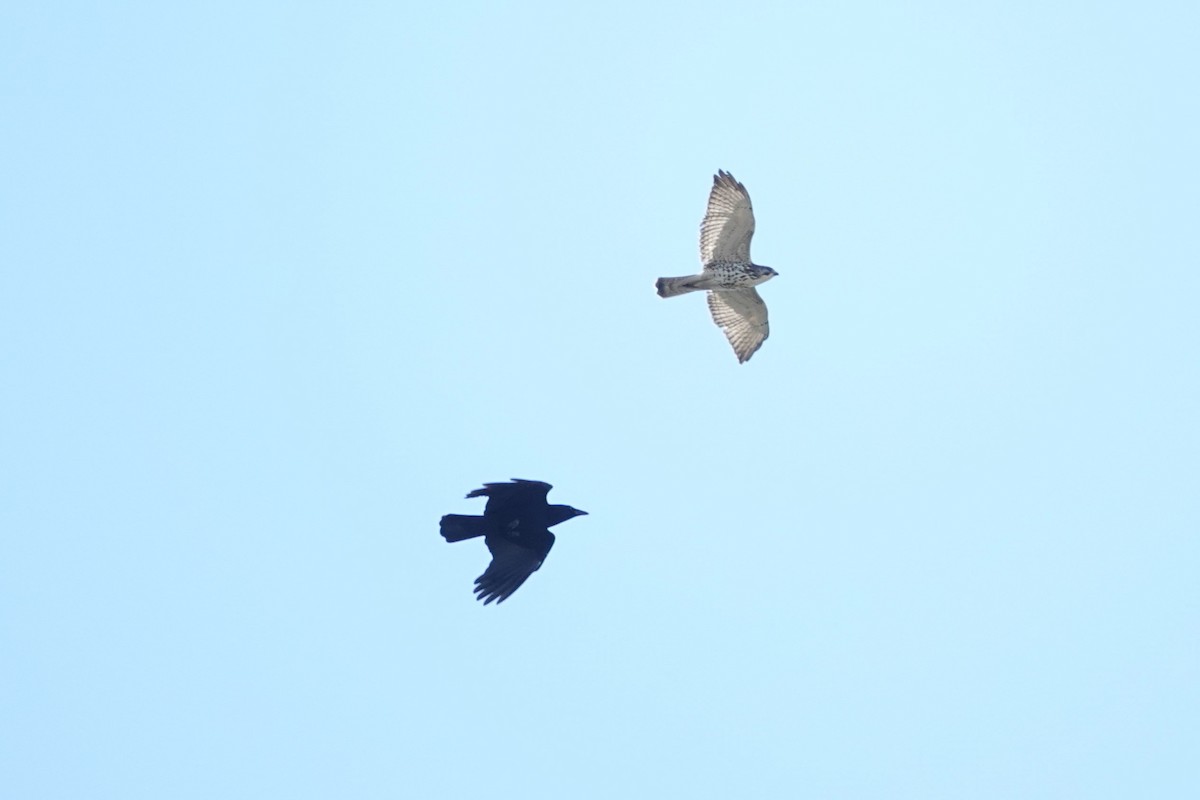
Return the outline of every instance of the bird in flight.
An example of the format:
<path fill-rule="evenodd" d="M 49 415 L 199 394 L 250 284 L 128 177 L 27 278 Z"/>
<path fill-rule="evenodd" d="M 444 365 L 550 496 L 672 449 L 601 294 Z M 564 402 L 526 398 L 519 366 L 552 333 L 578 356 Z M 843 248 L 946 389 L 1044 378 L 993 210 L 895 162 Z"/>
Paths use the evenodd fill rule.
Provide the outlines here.
<path fill-rule="evenodd" d="M 467 498 L 488 497 L 483 516 L 448 514 L 441 518 L 440 533 L 450 543 L 483 536 L 492 556 L 491 564 L 475 582 L 475 595 L 487 605 L 495 600 L 498 604 L 511 596 L 542 563 L 553 545 L 556 537 L 547 529 L 586 512 L 566 505 L 547 504 L 547 496 L 552 486 L 546 482 L 518 479 L 508 483 L 489 483 L 467 494 Z"/>
<path fill-rule="evenodd" d="M 750 244 L 755 227 L 752 204 L 746 188 L 730 174 L 722 170 L 715 175 L 700 233 L 700 251 L 703 268 L 699 275 L 659 278 L 655 286 L 660 297 L 668 298 L 694 291 L 708 290 L 707 302 L 714 321 L 724 332 L 741 364 L 746 362 L 761 346 L 769 334 L 766 306 L 754 287 L 777 275 L 775 269 L 751 263 Z"/>

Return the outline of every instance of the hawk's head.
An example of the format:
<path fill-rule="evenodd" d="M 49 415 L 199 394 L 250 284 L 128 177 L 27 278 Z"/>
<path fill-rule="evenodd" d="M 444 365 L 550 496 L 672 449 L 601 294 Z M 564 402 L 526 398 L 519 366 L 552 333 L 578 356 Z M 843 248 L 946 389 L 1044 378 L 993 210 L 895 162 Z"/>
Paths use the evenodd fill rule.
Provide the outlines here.
<path fill-rule="evenodd" d="M 770 267 L 755 264 L 751 264 L 749 269 L 753 274 L 756 285 L 766 281 L 778 275 L 777 271 Z"/>

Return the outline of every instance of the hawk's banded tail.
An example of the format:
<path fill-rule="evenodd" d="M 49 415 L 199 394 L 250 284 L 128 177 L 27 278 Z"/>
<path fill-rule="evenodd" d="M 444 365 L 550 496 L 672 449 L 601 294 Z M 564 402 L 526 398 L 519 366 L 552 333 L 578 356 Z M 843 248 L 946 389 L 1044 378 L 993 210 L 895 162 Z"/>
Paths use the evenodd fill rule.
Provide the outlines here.
<path fill-rule="evenodd" d="M 689 292 L 704 290 L 701 286 L 695 285 L 704 276 L 692 275 L 693 276 L 669 277 L 659 278 L 656 283 L 657 294 L 661 297 L 666 298 L 681 295 Z"/>

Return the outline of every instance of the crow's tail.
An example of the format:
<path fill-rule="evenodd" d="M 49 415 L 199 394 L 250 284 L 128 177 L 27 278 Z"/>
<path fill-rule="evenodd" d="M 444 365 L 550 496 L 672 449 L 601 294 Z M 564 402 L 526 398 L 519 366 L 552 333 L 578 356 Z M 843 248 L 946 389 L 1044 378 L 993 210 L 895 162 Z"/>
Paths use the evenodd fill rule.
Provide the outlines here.
<path fill-rule="evenodd" d="M 696 285 L 697 281 L 703 276 L 693 275 L 692 276 L 670 277 L 659 278 L 656 283 L 657 292 L 660 297 L 667 298 L 694 291 L 702 290 L 702 287 Z"/>
<path fill-rule="evenodd" d="M 449 542 L 455 542 L 484 535 L 489 531 L 484 517 L 480 516 L 449 514 L 441 517 L 441 535 Z"/>

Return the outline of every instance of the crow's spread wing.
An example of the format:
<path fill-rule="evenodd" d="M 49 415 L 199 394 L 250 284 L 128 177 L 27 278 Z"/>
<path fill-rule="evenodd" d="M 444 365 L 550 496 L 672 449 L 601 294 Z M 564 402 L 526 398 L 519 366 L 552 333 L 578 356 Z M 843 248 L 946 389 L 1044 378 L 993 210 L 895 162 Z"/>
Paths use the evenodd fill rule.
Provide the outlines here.
<path fill-rule="evenodd" d="M 714 321 L 724 332 L 740 362 L 744 363 L 758 350 L 769 335 L 767 308 L 755 288 L 710 292 L 707 297 L 709 308 Z"/>
<path fill-rule="evenodd" d="M 705 216 L 701 225 L 700 247 L 701 263 L 706 265 L 713 261 L 730 261 L 740 263 L 750 263 L 750 244 L 755 228 L 755 222 L 750 198 L 744 186 L 725 171 L 719 171 L 714 178 L 714 185 L 711 191 Z"/>
<path fill-rule="evenodd" d="M 483 488 L 474 490 L 466 495 L 467 498 L 485 497 L 494 498 L 517 496 L 532 498 L 540 497 L 544 502 L 548 493 L 553 487 L 549 484 L 541 481 L 522 479 L 511 479 L 510 483 L 486 483 Z"/>
<path fill-rule="evenodd" d="M 520 587 L 530 575 L 540 567 L 545 555 L 498 536 L 487 538 L 487 544 L 492 554 L 493 558 L 487 569 L 475 582 L 475 592 L 478 599 L 483 601 L 485 605 L 494 601 L 501 603 Z M 554 539 L 553 535 L 546 531 L 551 547 Z"/>
<path fill-rule="evenodd" d="M 515 479 L 510 483 L 489 483 L 469 493 L 466 498 L 487 497 L 488 501 L 484 515 L 503 520 L 519 518 L 531 507 L 544 507 L 547 503 L 547 496 L 552 487 L 549 483 L 534 480 Z"/>

